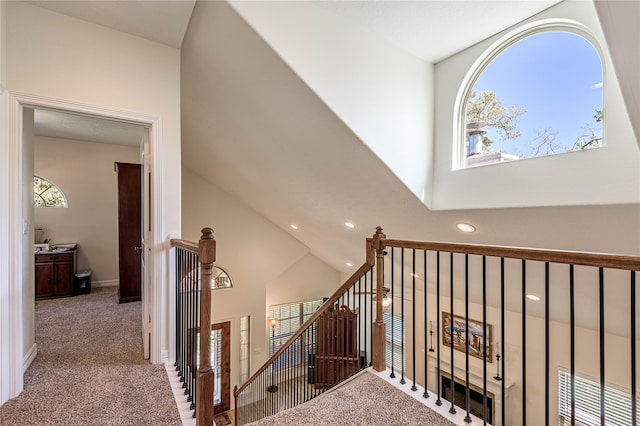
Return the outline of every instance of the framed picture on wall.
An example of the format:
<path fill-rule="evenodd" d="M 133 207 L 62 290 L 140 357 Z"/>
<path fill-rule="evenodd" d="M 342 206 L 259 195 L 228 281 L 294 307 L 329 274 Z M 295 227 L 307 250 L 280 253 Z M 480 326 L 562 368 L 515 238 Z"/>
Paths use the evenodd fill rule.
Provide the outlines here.
<path fill-rule="evenodd" d="M 453 315 L 453 320 L 451 314 L 447 312 L 442 312 L 442 321 L 443 335 L 442 345 L 450 347 L 453 339 L 453 348 L 462 352 L 466 352 L 466 340 L 468 335 L 469 343 L 469 355 L 480 359 L 484 359 L 484 343 L 486 339 L 487 361 L 492 364 L 492 326 L 486 323 L 486 337 L 483 328 L 483 323 L 480 321 L 468 319 L 469 329 L 469 333 L 466 332 L 466 321 L 464 317 Z"/>

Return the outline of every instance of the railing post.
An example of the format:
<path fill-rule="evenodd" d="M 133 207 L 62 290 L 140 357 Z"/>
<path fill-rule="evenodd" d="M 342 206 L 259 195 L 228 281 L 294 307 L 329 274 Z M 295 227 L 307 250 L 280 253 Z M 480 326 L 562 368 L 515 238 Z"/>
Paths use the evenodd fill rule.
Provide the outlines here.
<path fill-rule="evenodd" d="M 201 264 L 200 327 L 200 361 L 197 374 L 196 413 L 196 426 L 211 426 L 213 422 L 213 414 L 214 374 L 211 368 L 210 351 L 211 315 L 211 298 L 212 270 L 216 255 L 216 242 L 211 228 L 204 228 L 199 243 L 199 260 Z"/>
<path fill-rule="evenodd" d="M 385 245 L 384 240 L 386 236 L 383 232 L 383 228 L 378 226 L 373 237 L 373 248 L 376 253 L 376 319 L 372 326 L 372 365 L 374 370 L 378 371 L 382 371 L 386 369 L 385 349 L 386 349 L 386 328 L 382 318 L 383 304 L 384 272 L 383 268 L 384 262 L 384 251 Z"/>

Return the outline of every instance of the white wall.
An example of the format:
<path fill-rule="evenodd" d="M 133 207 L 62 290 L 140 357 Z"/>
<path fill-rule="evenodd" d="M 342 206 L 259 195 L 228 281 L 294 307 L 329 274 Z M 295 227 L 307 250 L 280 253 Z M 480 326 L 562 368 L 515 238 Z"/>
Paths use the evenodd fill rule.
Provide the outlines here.
<path fill-rule="evenodd" d="M 434 69 L 432 65 L 393 46 L 375 34 L 361 30 L 342 18 L 309 3 L 301 2 L 253 2 L 235 1 L 230 4 L 336 114 L 421 200 L 426 201 L 432 161 L 433 121 Z"/>
<path fill-rule="evenodd" d="M 35 136 L 34 174 L 47 179 L 56 184 L 66 196 L 69 208 L 34 208 L 35 216 L 35 228 L 44 228 L 45 238 L 50 238 L 52 243 L 79 243 L 77 263 L 78 271 L 91 270 L 93 285 L 117 285 L 119 276 L 118 255 L 117 186 L 117 175 L 114 171 L 114 162 L 140 163 L 139 148 L 127 146 Z"/>
<path fill-rule="evenodd" d="M 562 18 L 571 19 L 590 27 L 603 50 L 604 76 L 604 104 L 606 119 L 604 133 L 605 148 L 595 150 L 530 159 L 490 166 L 459 170 L 453 170 L 454 159 L 452 155 L 454 146 L 458 143 L 455 132 L 455 103 L 468 71 L 488 48 L 511 29 L 490 38 L 436 65 L 436 83 L 438 90 L 436 94 L 434 195 L 432 208 L 440 210 L 450 209 L 611 204 L 640 203 L 640 153 L 628 117 L 615 74 L 592 2 L 564 2 L 541 13 L 527 22 L 545 18 Z"/>
<path fill-rule="evenodd" d="M 640 56 L 637 52 L 637 43 L 640 39 L 640 28 L 637 24 L 640 13 L 640 2 L 632 1 L 610 1 L 606 2 L 596 1 L 594 3 L 608 43 L 615 68 L 620 80 L 620 84 L 623 90 L 625 103 L 634 128 L 636 138 L 640 145 L 640 81 L 637 77 L 640 73 Z"/>
<path fill-rule="evenodd" d="M 6 2 L 2 1 L 0 4 L 0 87 L 6 86 L 5 79 L 6 81 Z"/>
<path fill-rule="evenodd" d="M 267 284 L 266 291 L 266 307 L 318 299 L 331 296 L 342 281 L 338 272 L 320 260 L 312 254 L 308 253 L 301 259 L 282 274 Z"/>
<path fill-rule="evenodd" d="M 232 366 L 239 366 L 239 319 L 244 316 L 251 316 L 251 372 L 255 371 L 267 358 L 266 311 L 267 299 L 275 304 L 285 303 L 293 296 L 282 291 L 282 287 L 306 275 L 310 280 L 309 285 L 299 286 L 295 291 L 295 300 L 308 300 L 340 285 L 338 273 L 310 254 L 308 248 L 254 210 L 221 190 L 216 185 L 205 180 L 188 169 L 183 169 L 182 177 L 183 211 L 183 239 L 198 242 L 203 227 L 212 227 L 217 244 L 217 264 L 225 269 L 233 279 L 234 288 L 212 291 L 212 322 L 231 321 L 231 348 Z M 239 368 L 234 368 L 231 377 L 231 386 L 239 384 Z M 276 295 L 267 296 L 273 286 Z"/>
<path fill-rule="evenodd" d="M 152 350 L 152 359 L 159 363 L 161 349 L 168 348 L 168 326 L 161 322 L 162 316 L 168 316 L 168 268 L 162 267 L 168 256 L 162 244 L 166 235 L 180 232 L 180 114 L 179 81 L 180 59 L 178 50 L 103 27 L 48 11 L 22 2 L 6 2 L 7 22 L 6 81 L 7 89 L 14 95 L 26 94 L 44 97 L 82 109 L 85 105 L 95 109 L 112 111 L 115 116 L 129 114 L 141 117 L 149 117 L 149 122 L 157 121 L 158 151 L 153 153 L 153 159 L 159 170 L 151 170 L 163 186 L 155 195 L 160 205 L 155 212 L 156 245 L 153 249 L 154 263 L 162 273 L 155 277 L 154 301 L 163 308 L 155 330 L 163 330 Z M 29 309 L 34 300 L 24 299 L 24 309 Z M 33 323 L 25 325 L 25 330 L 33 330 Z"/>

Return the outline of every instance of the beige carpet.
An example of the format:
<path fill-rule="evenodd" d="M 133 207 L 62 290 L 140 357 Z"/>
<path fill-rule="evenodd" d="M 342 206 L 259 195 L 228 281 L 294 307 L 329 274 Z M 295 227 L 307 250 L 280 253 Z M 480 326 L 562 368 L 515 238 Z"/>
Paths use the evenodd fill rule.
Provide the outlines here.
<path fill-rule="evenodd" d="M 370 373 L 366 372 L 355 380 L 332 391 L 321 395 L 306 403 L 250 424 L 252 426 L 275 426 L 320 425 L 386 425 L 402 426 L 411 425 L 450 426 L 454 424 L 382 379 Z"/>
<path fill-rule="evenodd" d="M 182 425 L 164 366 L 151 364 L 143 358 L 141 330 L 141 302 L 118 304 L 116 287 L 94 289 L 91 294 L 36 302 L 36 341 L 39 353 L 25 374 L 24 392 L 0 407 L 0 425 Z"/>

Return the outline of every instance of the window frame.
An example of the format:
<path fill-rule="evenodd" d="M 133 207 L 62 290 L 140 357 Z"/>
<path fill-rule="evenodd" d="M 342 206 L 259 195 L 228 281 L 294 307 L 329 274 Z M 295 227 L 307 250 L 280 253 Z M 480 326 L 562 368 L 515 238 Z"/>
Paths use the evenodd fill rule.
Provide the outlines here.
<path fill-rule="evenodd" d="M 599 57 L 602 69 L 602 86 L 607 87 L 607 64 L 603 48 L 589 27 L 575 20 L 559 18 L 551 18 L 532 22 L 522 25 L 500 37 L 486 49 L 470 67 L 461 84 L 454 104 L 453 119 L 454 126 L 452 154 L 452 170 L 464 170 L 474 168 L 474 166 L 466 166 L 465 162 L 466 158 L 467 133 L 466 128 L 466 109 L 467 103 L 479 78 L 497 57 L 517 43 L 529 37 L 546 32 L 565 32 L 574 34 L 583 38 L 592 45 Z M 602 120 L 602 140 L 606 141 L 606 119 Z M 606 97 L 603 92 L 602 108 L 606 111 Z M 535 158 L 544 158 L 548 156 L 526 157 L 519 160 L 527 160 Z M 571 153 L 580 151 L 569 151 L 555 155 Z M 493 164 L 487 164 L 482 166 L 502 164 L 500 161 Z"/>
<path fill-rule="evenodd" d="M 383 321 L 385 324 L 385 343 L 386 363 L 387 367 L 391 368 L 399 372 L 404 370 L 406 361 L 404 349 L 406 342 L 406 324 L 402 316 L 383 311 Z M 393 359 L 393 366 L 391 362 Z"/>
<path fill-rule="evenodd" d="M 33 202 L 34 207 L 43 208 L 68 208 L 68 201 L 66 196 L 62 190 L 54 182 L 49 179 L 34 174 L 33 191 L 33 195 L 34 199 Z M 47 204 L 47 200 L 40 194 L 43 194 L 52 189 L 58 192 L 62 198 L 63 205 L 55 205 Z M 38 179 L 50 185 L 47 189 L 36 194 L 35 187 L 35 179 Z M 36 204 L 35 200 L 37 196 L 43 201 L 43 205 Z"/>
<path fill-rule="evenodd" d="M 324 302 L 324 298 L 320 298 L 297 302 L 268 306 L 269 318 L 276 318 L 279 320 L 274 329 L 269 325 L 268 343 L 269 345 L 268 350 L 269 358 L 283 346 L 289 339 L 315 312 Z M 291 356 L 285 356 L 271 364 L 271 370 L 276 371 L 283 370 L 300 364 L 307 361 L 300 356 L 300 346 L 304 347 L 307 353 L 312 350 L 315 350 L 315 341 L 305 341 L 293 345 L 288 350 L 293 351 Z M 274 338 L 271 333 L 283 326 L 283 322 L 292 320 L 297 317 L 298 323 L 297 328 L 294 329 L 291 325 L 287 326 L 286 332 L 274 333 Z M 296 305 L 299 313 L 295 316 L 290 316 L 282 319 L 281 314 L 283 310 L 288 309 L 289 311 L 293 310 Z M 278 316 L 273 315 L 273 311 L 278 311 Z M 312 336 L 315 328 L 315 324 L 312 329 Z M 311 308 L 307 312 L 306 308 Z M 314 310 L 313 307 L 317 304 Z"/>
<path fill-rule="evenodd" d="M 586 397 L 590 397 L 590 390 L 595 390 L 597 393 L 596 397 L 599 401 L 600 395 L 600 384 L 599 380 L 585 376 L 580 376 L 575 373 L 575 404 L 576 416 L 575 414 L 576 425 L 589 426 L 600 426 L 600 418 L 599 407 L 597 408 L 598 412 L 589 414 L 590 402 L 583 399 L 580 405 L 580 396 Z M 563 368 L 558 368 L 558 424 L 562 426 L 570 423 L 571 417 L 571 373 L 567 370 Z M 604 388 L 605 398 L 605 409 L 610 412 L 620 405 L 619 400 L 623 399 L 631 404 L 633 396 L 629 390 L 611 386 L 606 383 Z M 621 423 L 627 425 L 631 425 L 631 407 L 629 404 L 629 413 L 618 411 L 615 420 L 625 420 L 628 415 L 629 423 Z M 585 410 L 581 410 L 579 405 L 587 406 Z M 606 404 L 606 401 L 614 401 L 615 404 Z M 615 403 L 616 399 L 619 403 Z"/>

